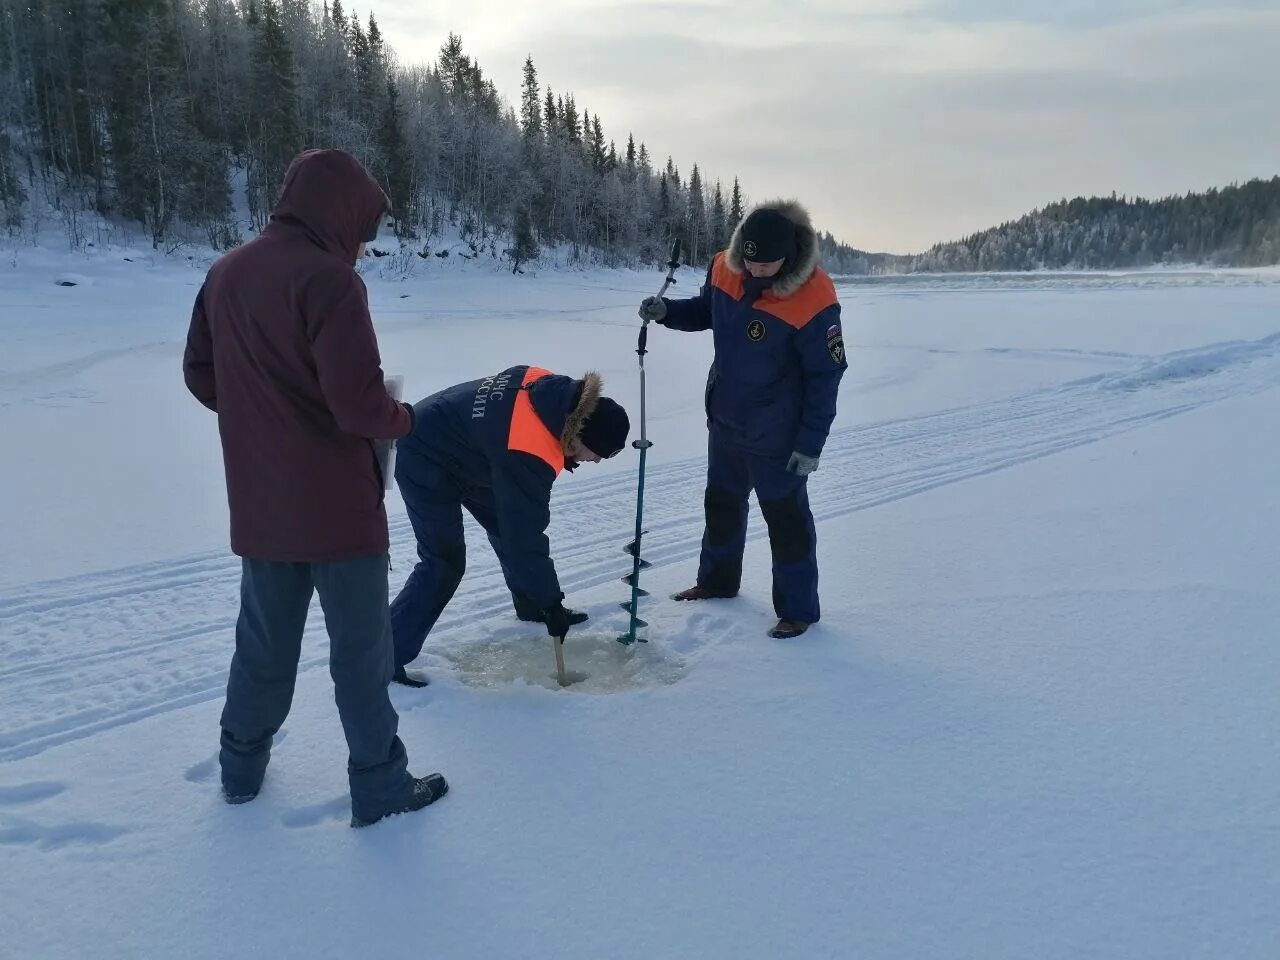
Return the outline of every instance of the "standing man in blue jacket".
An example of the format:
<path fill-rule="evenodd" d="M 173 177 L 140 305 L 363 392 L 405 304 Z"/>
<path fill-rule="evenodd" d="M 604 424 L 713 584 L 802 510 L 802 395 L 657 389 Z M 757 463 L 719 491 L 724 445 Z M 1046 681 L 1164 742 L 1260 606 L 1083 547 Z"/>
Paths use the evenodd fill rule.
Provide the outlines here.
<path fill-rule="evenodd" d="M 778 620 L 769 635 L 781 639 L 799 636 L 820 618 L 815 526 L 807 495 L 807 478 L 816 469 L 835 414 L 839 383 L 847 366 L 840 322 L 840 308 L 832 281 L 819 264 L 818 240 L 807 211 L 791 200 L 759 205 L 739 224 L 727 249 L 715 256 L 699 296 L 682 300 L 648 297 L 640 307 L 640 317 L 679 331 L 713 331 L 715 354 L 705 394 L 710 436 L 704 536 L 696 585 L 674 596 L 685 601 L 735 597 L 739 591 L 750 493 L 754 489 L 768 528 L 773 560 L 773 601 Z"/>
<path fill-rule="evenodd" d="M 544 623 L 550 635 L 563 641 L 570 627 L 586 620 L 588 615 L 566 609 L 546 535 L 552 485 L 563 470 L 612 457 L 624 447 L 629 430 L 628 414 L 617 402 L 601 395 L 602 379 L 593 372 L 578 380 L 531 366 L 516 366 L 484 379 L 460 384 L 424 399 L 415 406 L 413 431 L 398 444 L 395 474 L 417 541 L 420 560 L 390 608 L 395 654 L 394 681 L 409 686 L 423 686 L 425 681 L 407 673 L 404 667 L 418 656 L 427 636 L 458 587 L 465 570 L 466 551 L 461 510 L 466 509 L 485 530 L 496 553 L 521 619 Z"/>

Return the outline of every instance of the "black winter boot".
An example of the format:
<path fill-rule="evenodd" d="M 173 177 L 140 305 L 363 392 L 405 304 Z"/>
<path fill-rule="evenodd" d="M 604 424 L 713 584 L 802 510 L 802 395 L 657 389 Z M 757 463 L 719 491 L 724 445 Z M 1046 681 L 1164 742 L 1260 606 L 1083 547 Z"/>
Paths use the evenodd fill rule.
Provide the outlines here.
<path fill-rule="evenodd" d="M 774 628 L 769 632 L 769 636 L 776 639 L 791 639 L 800 636 L 808 630 L 809 624 L 799 621 L 780 619 Z"/>
<path fill-rule="evenodd" d="M 517 616 L 521 621 L 539 623 L 545 624 L 546 620 L 545 616 L 541 611 L 533 612 L 527 611 L 517 611 Z M 568 609 L 570 627 L 586 622 L 590 616 L 585 612 Z"/>
<path fill-rule="evenodd" d="M 350 823 L 351 828 L 360 828 L 372 825 L 388 816 L 420 810 L 444 796 L 449 791 L 448 783 L 440 773 L 432 773 L 424 777 L 415 779 L 410 797 L 403 805 L 396 807 L 370 819 L 362 819 L 353 814 Z"/>
<path fill-rule="evenodd" d="M 737 591 L 731 592 L 720 592 L 696 585 L 672 595 L 672 599 L 678 601 L 698 601 L 708 599 L 729 599 L 737 597 Z"/>
<path fill-rule="evenodd" d="M 429 685 L 429 680 L 426 676 L 420 675 L 409 675 L 403 666 L 397 667 L 393 675 L 392 682 L 412 688 L 422 688 Z"/>
<path fill-rule="evenodd" d="M 224 801 L 230 805 L 240 805 L 251 801 L 255 799 L 259 791 L 255 790 L 244 792 L 231 793 L 225 785 L 221 788 Z"/>

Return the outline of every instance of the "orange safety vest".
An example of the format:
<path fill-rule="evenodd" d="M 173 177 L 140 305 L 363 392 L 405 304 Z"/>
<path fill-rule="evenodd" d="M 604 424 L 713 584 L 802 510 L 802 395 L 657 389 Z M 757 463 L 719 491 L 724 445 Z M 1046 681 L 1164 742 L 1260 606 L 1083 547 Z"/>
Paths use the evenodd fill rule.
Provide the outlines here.
<path fill-rule="evenodd" d="M 526 388 L 538 380 L 551 375 L 550 371 L 541 368 L 529 367 L 514 403 L 509 433 L 508 450 L 528 453 L 546 462 L 558 476 L 564 468 L 564 454 L 560 440 L 546 426 L 536 413 Z"/>

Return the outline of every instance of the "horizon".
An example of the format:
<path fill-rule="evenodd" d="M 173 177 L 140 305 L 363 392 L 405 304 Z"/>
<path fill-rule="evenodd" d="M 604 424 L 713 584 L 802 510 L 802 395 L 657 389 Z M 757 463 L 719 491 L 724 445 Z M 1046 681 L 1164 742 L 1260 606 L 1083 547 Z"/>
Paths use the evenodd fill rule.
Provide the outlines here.
<path fill-rule="evenodd" d="M 456 33 L 508 103 L 517 105 L 524 57 L 532 56 L 543 93 L 548 85 L 600 116 L 608 138 L 624 146 L 629 132 L 648 146 L 656 167 L 671 155 L 685 177 L 697 162 L 709 187 L 738 178 L 749 201 L 794 195 L 810 210 L 818 227 L 858 250 L 909 256 L 1012 220 L 1064 198 L 1118 195 L 1156 200 L 1275 176 L 1280 131 L 1263 122 L 1270 94 L 1254 67 L 1280 46 L 1280 12 L 1261 0 L 1243 0 L 1223 8 L 1198 0 L 1121 0 L 1102 9 L 1090 2 L 1016 4 L 1001 0 L 962 4 L 955 0 L 801 0 L 767 31 L 758 29 L 773 6 L 760 0 L 712 0 L 679 6 L 660 0 L 548 0 L 536 10 L 485 0 L 463 10 L 413 3 L 357 5 L 361 18 L 372 12 L 402 63 L 432 64 L 449 32 Z M 760 116 L 767 114 L 778 133 L 761 149 Z M 810 65 L 813 80 L 795 80 L 795 62 Z M 734 76 L 746 77 L 753 100 L 735 95 L 742 85 Z M 719 106 L 713 112 L 696 104 L 709 97 Z M 825 25 L 809 26 L 804 15 L 817 14 Z M 649 82 L 639 64 L 662 76 Z"/>

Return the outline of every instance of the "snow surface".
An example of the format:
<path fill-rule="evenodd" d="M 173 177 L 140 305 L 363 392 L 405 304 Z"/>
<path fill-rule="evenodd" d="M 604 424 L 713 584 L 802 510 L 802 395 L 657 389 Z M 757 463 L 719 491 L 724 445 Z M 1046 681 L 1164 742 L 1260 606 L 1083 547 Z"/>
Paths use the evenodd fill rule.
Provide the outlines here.
<path fill-rule="evenodd" d="M 618 646 L 634 491 L 634 458 L 583 469 L 557 484 L 551 540 L 569 599 L 593 617 L 566 645 L 568 664 L 589 678 L 569 691 L 554 688 L 549 640 L 515 621 L 487 543 L 475 536 L 467 577 L 418 664 L 434 678 L 425 692 L 393 688 L 414 770 L 442 769 L 454 790 L 435 808 L 351 832 L 342 745 L 319 617 L 307 631 L 296 700 L 258 801 L 230 809 L 217 797 L 216 732 L 236 610 L 238 566 L 225 547 L 226 510 L 215 420 L 184 393 L 179 355 L 200 272 L 138 252 L 73 258 L 30 250 L 0 269 L 0 541 L 0 958 L 443 956 L 447 957 L 1274 958 L 1280 955 L 1280 655 L 1273 626 L 1280 617 L 1280 456 L 1271 437 L 1280 402 L 1280 274 L 1274 271 L 916 278 L 843 283 L 849 362 L 838 422 L 811 490 L 820 528 L 825 619 L 798 642 L 769 641 L 768 541 L 754 512 L 743 598 L 688 608 L 661 597 L 692 582 L 699 536 L 705 433 L 699 407 L 710 338 L 657 331 L 651 339 L 647 572 L 649 645 Z M 634 305 L 658 286 L 659 274 L 598 270 L 515 277 L 481 264 L 431 265 L 417 278 L 370 277 L 386 370 L 404 375 L 408 398 L 521 361 L 569 372 L 600 369 L 616 396 L 635 406 Z M 395 588 L 411 568 L 414 548 L 401 503 L 390 497 Z M 692 293 L 701 277 L 686 268 L 677 291 Z"/>

